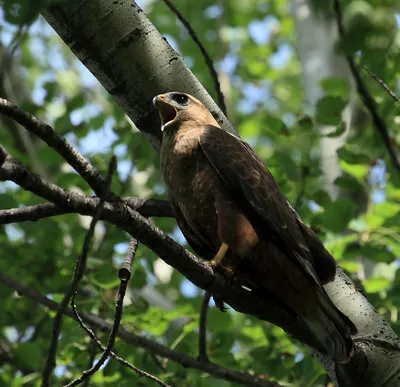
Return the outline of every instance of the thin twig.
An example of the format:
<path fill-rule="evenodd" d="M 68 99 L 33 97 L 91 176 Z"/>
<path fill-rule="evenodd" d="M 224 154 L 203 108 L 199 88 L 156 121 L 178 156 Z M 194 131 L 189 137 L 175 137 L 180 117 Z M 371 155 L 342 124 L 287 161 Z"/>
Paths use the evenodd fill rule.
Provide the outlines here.
<path fill-rule="evenodd" d="M 100 218 L 100 214 L 102 210 L 105 200 L 108 196 L 109 191 L 113 174 L 116 168 L 116 158 L 113 156 L 110 163 L 107 177 L 97 206 L 88 231 L 85 237 L 81 253 L 78 258 L 77 262 L 71 283 L 60 304 L 60 307 L 55 316 L 53 324 L 52 337 L 48 353 L 45 367 L 43 372 L 42 387 L 46 387 L 50 386 L 51 377 L 56 364 L 56 356 L 58 344 L 58 338 L 61 330 L 63 314 L 71 298 L 75 293 L 80 280 L 83 276 L 86 266 L 86 262 L 91 243 L 94 233 L 96 225 Z"/>
<path fill-rule="evenodd" d="M 110 354 L 113 358 L 123 365 L 129 368 L 139 375 L 139 376 L 143 376 L 155 381 L 160 385 L 166 387 L 171 387 L 153 375 L 146 372 L 138 368 L 116 354 L 115 352 L 111 351 Z M 86 331 L 91 338 L 94 343 L 98 346 L 98 348 L 104 352 L 107 349 L 102 344 L 95 334 L 93 330 L 88 327 L 84 322 L 82 318 L 79 314 L 76 308 L 75 304 L 72 305 L 72 310 L 76 319 L 81 327 Z"/>
<path fill-rule="evenodd" d="M 389 153 L 393 166 L 398 170 L 400 170 L 400 160 L 398 156 L 393 137 L 390 135 L 384 120 L 379 113 L 375 102 L 363 81 L 363 80 L 351 55 L 345 53 L 346 58 L 353 76 L 355 80 L 358 92 L 371 115 L 375 128 L 380 134 Z M 345 32 L 342 19 L 342 14 L 340 0 L 334 0 L 334 7 L 336 14 L 338 29 L 341 40 L 345 39 Z"/>
<path fill-rule="evenodd" d="M 205 361 L 208 361 L 207 350 L 206 346 L 207 344 L 207 328 L 206 323 L 207 319 L 207 315 L 211 293 L 205 292 L 203 296 L 201 305 L 199 323 L 199 328 L 198 351 L 198 359 Z"/>
<path fill-rule="evenodd" d="M 91 340 L 89 344 L 89 349 L 88 347 L 89 353 L 88 368 L 92 367 L 93 364 L 95 360 L 97 345 L 95 341 Z M 90 377 L 87 377 L 82 384 L 82 387 L 88 387 L 90 382 Z"/>
<path fill-rule="evenodd" d="M 376 80 L 376 82 L 380 84 L 383 88 L 396 102 L 400 104 L 400 99 L 390 88 L 384 81 L 371 71 L 369 69 L 366 65 L 363 65 L 364 69 Z"/>
<path fill-rule="evenodd" d="M 271 382 L 263 378 L 258 377 L 245 372 L 239 372 L 216 364 L 211 362 L 203 362 L 187 355 L 181 352 L 175 351 L 163 345 L 157 343 L 147 338 L 133 333 L 121 326 L 118 333 L 119 338 L 125 342 L 144 349 L 148 352 L 164 358 L 167 358 L 188 368 L 193 368 L 212 375 L 217 378 L 241 384 L 250 387 L 283 387 L 275 382 Z M 59 310 L 59 304 L 37 291 L 32 286 L 26 287 L 19 282 L 8 277 L 4 273 L 0 272 L 0 281 L 10 288 L 16 290 L 20 294 L 43 305 L 52 310 Z M 81 320 L 103 332 L 109 332 L 113 325 L 98 316 L 91 313 L 81 312 Z M 69 317 L 76 318 L 73 311 L 68 308 L 63 313 Z"/>
<path fill-rule="evenodd" d="M 222 94 L 220 83 L 218 79 L 218 75 L 214 67 L 213 62 L 205 48 L 197 36 L 188 20 L 184 17 L 180 11 L 172 4 L 170 0 L 163 0 L 164 2 L 174 14 L 175 14 L 185 27 L 195 43 L 199 48 L 202 54 L 209 69 L 211 76 L 213 80 L 215 89 L 217 94 L 218 102 L 219 106 L 223 113 L 227 116 L 227 112 L 223 92 Z"/>
<path fill-rule="evenodd" d="M 90 368 L 82 372 L 80 376 L 69 383 L 64 387 L 71 387 L 76 386 L 82 383 L 101 368 L 107 359 L 111 354 L 112 348 L 113 348 L 122 317 L 123 309 L 123 302 L 126 292 L 127 287 L 131 274 L 131 267 L 137 250 L 138 242 L 135 238 L 131 237 L 128 249 L 123 266 L 122 267 L 119 272 L 120 284 L 118 292 L 113 325 L 107 344 L 99 360 Z M 77 311 L 75 303 L 76 291 L 71 300 L 71 305 L 74 311 Z"/>

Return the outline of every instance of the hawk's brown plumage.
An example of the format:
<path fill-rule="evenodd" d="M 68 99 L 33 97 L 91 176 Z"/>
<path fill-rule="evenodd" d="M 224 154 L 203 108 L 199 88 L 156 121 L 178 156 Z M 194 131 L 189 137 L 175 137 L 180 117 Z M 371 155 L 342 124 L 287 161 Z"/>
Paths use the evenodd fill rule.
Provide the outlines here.
<path fill-rule="evenodd" d="M 155 97 L 154 102 L 158 108 L 163 125 L 163 138 L 161 152 L 161 166 L 169 197 L 178 224 L 190 245 L 204 259 L 211 260 L 218 254 L 212 262 L 217 263 L 223 257 L 222 264 L 231 269 L 254 291 L 266 289 L 273 294 L 288 312 L 302 319 L 314 337 L 314 348 L 330 356 L 337 362 L 347 362 L 351 355 L 353 346 L 350 334 L 357 333 L 354 324 L 335 307 L 322 286 L 335 278 L 336 263 L 315 234 L 300 219 L 282 194 L 273 177 L 261 160 L 249 146 L 239 138 L 221 129 L 209 111 L 194 97 L 181 93 L 168 93 Z"/>

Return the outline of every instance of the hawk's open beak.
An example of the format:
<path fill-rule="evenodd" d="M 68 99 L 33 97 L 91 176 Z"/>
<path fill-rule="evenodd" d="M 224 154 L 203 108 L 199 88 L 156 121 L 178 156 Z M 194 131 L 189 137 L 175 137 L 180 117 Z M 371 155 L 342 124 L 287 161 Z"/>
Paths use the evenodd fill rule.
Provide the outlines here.
<path fill-rule="evenodd" d="M 174 106 L 169 103 L 166 96 L 162 94 L 160 94 L 153 98 L 153 104 L 158 108 L 161 121 L 162 125 L 162 130 L 169 124 L 174 121 L 178 114 L 177 110 Z"/>

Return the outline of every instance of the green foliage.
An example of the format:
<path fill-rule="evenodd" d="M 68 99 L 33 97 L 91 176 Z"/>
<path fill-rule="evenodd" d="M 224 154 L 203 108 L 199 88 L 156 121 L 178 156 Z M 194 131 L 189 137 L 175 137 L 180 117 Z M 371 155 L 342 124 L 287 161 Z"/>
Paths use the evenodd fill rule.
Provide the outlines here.
<path fill-rule="evenodd" d="M 314 228 L 343 268 L 357 281 L 370 300 L 398 333 L 400 328 L 396 310 L 400 305 L 400 277 L 397 267 L 400 250 L 400 173 L 391 166 L 387 151 L 369 119 L 356 117 L 345 143 L 337 152 L 342 173 L 333 184 L 341 191 L 338 198 L 330 197 L 320 162 L 326 155 L 320 153 L 321 139 L 334 139 L 346 133 L 342 113 L 349 100 L 354 100 L 348 78 L 333 77 L 323 79 L 320 85 L 323 95 L 317 102 L 314 111 L 304 105 L 302 68 L 296 54 L 296 32 L 289 0 L 257 1 L 173 0 L 175 4 L 190 22 L 222 76 L 229 118 L 241 134 L 265 161 L 285 194 L 306 222 Z M 83 152 L 104 175 L 112 153 L 118 157 L 118 175 L 113 184 L 114 191 L 126 196 L 165 198 L 158 157 L 142 134 L 133 129 L 119 106 L 77 61 L 69 49 L 38 16 L 41 9 L 59 0 L 0 0 L 1 13 L 0 34 L 2 45 L 17 44 L 18 70 L 29 92 L 21 104 L 23 108 L 50 124 Z M 304 347 L 277 327 L 231 310 L 224 314 L 212 306 L 208 316 L 208 354 L 212 361 L 231 368 L 259 374 L 288 386 L 322 386 L 325 373 Z M 197 333 L 201 292 L 190 286 L 182 275 L 161 264 L 159 258 L 147 248 L 140 246 L 135 260 L 129 293 L 124 306 L 123 324 L 129 329 L 191 356 L 197 356 Z M 88 218 L 75 215 L 63 215 L 33 223 L 22 223 L 0 227 L 0 271 L 59 302 L 68 285 L 89 224 Z M 397 92 L 400 56 L 400 33 L 394 16 L 399 9 L 397 0 L 348 1 L 342 1 L 347 38 L 339 44 L 348 54 L 354 54 L 362 75 L 390 129 L 395 143 L 400 141 L 398 126 L 400 108 L 361 67 L 365 64 Z M 15 361 L 1 365 L 0 386 L 38 386 L 48 349 L 54 313 L 1 285 L 0 341 L 10 344 Z M 119 268 L 127 247 L 127 235 L 101 222 L 97 228 L 93 247 L 88 260 L 88 268 L 77 297 L 78 308 L 111 320 L 113 316 Z M 93 193 L 77 174 L 69 168 L 57 154 L 40 141 L 30 138 L 34 153 L 29 155 L 4 120 L 0 120 L 0 143 L 31 169 L 64 188 L 78 190 L 88 195 Z M 143 1 L 146 13 L 163 35 L 173 42 L 192 70 L 212 96 L 216 96 L 212 80 L 199 50 L 183 27 L 162 1 Z M 162 371 L 149 352 L 117 340 L 116 347 L 119 356 L 177 386 L 235 386 L 171 361 L 163 362 L 167 372 Z M 61 386 L 87 368 L 91 342 L 75 321 L 65 318 L 57 356 L 58 372 L 53 386 Z M 154 385 L 111 360 L 107 367 L 91 379 L 90 386 Z M 0 209 L 38 204 L 43 201 L 7 182 L 0 185 Z M 152 219 L 165 232 L 177 237 L 175 220 L 170 219 Z M 169 301 L 156 305 L 142 290 L 148 285 Z M 96 332 L 105 344 L 108 334 Z M 30 26 L 29 30 L 20 36 L 20 28 Z M 329 132 L 320 132 L 321 126 L 330 126 Z M 365 262 L 374 269 L 366 273 Z"/>

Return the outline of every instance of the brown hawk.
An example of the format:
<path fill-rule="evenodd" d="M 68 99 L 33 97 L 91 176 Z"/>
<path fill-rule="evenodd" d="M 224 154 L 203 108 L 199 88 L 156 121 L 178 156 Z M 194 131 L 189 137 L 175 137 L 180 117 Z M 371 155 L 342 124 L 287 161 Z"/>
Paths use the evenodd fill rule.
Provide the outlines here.
<path fill-rule="evenodd" d="M 221 268 L 241 278 L 249 289 L 268 289 L 285 308 L 303 321 L 313 336 L 316 349 L 341 363 L 347 363 L 352 355 L 353 345 L 350 335 L 358 332 L 353 323 L 333 304 L 322 285 L 333 280 L 336 272 L 336 263 L 313 231 L 302 222 L 282 193 L 273 177 L 262 161 L 246 142 L 222 129 L 204 105 L 194 97 L 183 93 L 172 92 L 156 96 L 153 101 L 159 111 L 162 123 L 163 138 L 161 149 L 161 167 L 174 215 L 182 232 L 195 252 L 210 263 L 216 269 Z"/>

